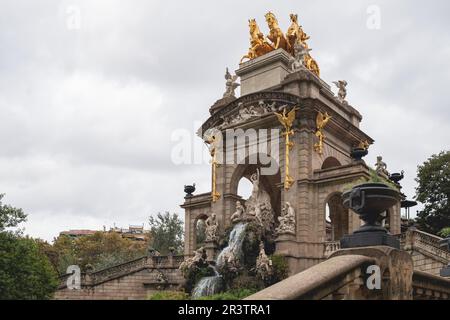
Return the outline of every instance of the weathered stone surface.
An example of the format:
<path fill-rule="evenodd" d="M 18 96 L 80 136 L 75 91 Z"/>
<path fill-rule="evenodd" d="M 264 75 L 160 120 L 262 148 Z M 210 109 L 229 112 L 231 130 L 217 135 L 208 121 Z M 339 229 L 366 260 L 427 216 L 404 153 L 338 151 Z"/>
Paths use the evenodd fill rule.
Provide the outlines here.
<path fill-rule="evenodd" d="M 270 88 L 280 84 L 282 81 L 290 71 L 289 65 L 290 63 L 291 57 L 287 52 L 282 49 L 277 49 L 265 55 L 243 63 L 237 71 L 236 69 L 236 73 L 241 79 L 241 95 L 245 95 Z"/>

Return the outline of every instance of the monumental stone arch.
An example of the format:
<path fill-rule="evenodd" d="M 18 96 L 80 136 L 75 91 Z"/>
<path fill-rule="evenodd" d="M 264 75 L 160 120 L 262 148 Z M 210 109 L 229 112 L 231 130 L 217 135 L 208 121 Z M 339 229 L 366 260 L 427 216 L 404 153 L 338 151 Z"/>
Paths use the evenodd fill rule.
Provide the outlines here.
<path fill-rule="evenodd" d="M 198 216 L 216 214 L 220 233 L 231 224 L 230 218 L 236 208 L 236 201 L 245 202 L 237 193 L 238 183 L 243 176 L 249 178 L 256 170 L 267 166 L 267 158 L 271 158 L 277 169 L 267 175 L 261 174 L 261 185 L 269 194 L 272 207 L 275 213 L 274 221 L 277 225 L 281 209 L 287 201 L 292 205 L 296 215 L 295 235 L 279 235 L 276 239 L 276 253 L 287 257 L 291 273 L 297 273 L 322 261 L 338 246 L 341 237 L 359 228 L 360 220 L 355 213 L 343 207 L 341 197 L 346 185 L 361 179 L 370 177 L 369 169 L 363 160 L 356 160 L 351 157 L 351 150 L 363 142 L 371 144 L 375 141 L 359 128 L 362 117 L 355 107 L 333 93 L 330 86 L 314 72 L 304 67 L 293 70 L 291 66 L 293 57 L 281 47 L 240 64 L 236 72 L 240 79 L 241 96 L 237 98 L 232 94 L 225 95 L 209 108 L 210 115 L 199 130 L 199 136 L 211 129 L 221 130 L 223 142 L 219 149 L 223 154 L 223 161 L 216 166 L 212 182 L 218 195 L 216 199 L 209 193 L 186 197 L 181 207 L 185 209 L 185 255 L 192 255 L 196 245 L 193 233 Z M 251 147 L 253 142 L 245 144 L 247 154 L 236 162 L 237 146 L 226 143 L 253 130 L 258 133 L 265 128 L 268 133 L 264 137 L 267 147 L 266 153 Z M 285 188 L 286 168 L 286 152 L 282 125 L 275 113 L 289 112 L 296 109 L 290 139 L 292 146 L 289 153 L 288 170 L 293 182 L 289 188 Z M 394 234 L 400 233 L 400 202 L 389 211 L 390 232 Z M 328 122 L 320 129 L 317 118 L 322 115 L 329 116 Z M 331 221 L 331 237 L 327 233 L 326 214 L 328 209 Z M 272 152 L 275 145 L 279 149 L 276 157 Z M 249 159 L 257 155 L 258 160 L 249 163 Z M 273 129 L 278 129 L 277 134 L 271 135 Z M 213 247 L 210 256 L 213 260 L 214 251 Z M 316 147 L 321 142 L 321 148 Z M 263 162 L 258 156 L 263 156 Z"/>

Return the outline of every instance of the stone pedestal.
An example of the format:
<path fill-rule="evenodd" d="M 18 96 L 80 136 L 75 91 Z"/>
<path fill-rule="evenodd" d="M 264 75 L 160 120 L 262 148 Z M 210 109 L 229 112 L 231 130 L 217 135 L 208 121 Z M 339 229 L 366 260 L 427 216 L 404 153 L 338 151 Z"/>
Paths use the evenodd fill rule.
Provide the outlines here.
<path fill-rule="evenodd" d="M 236 73 L 240 78 L 240 84 L 241 96 L 267 89 L 279 85 L 285 78 L 289 71 L 289 66 L 292 56 L 283 49 L 277 49 L 262 56 L 243 63 L 240 66 Z"/>
<path fill-rule="evenodd" d="M 206 242 L 204 246 L 205 252 L 206 250 L 207 260 L 208 262 L 215 261 L 217 249 L 217 244 L 214 242 Z"/>
<path fill-rule="evenodd" d="M 340 240 L 341 248 L 352 248 L 374 246 L 387 246 L 395 248 L 400 250 L 400 244 L 399 240 L 395 237 L 385 232 L 381 231 L 377 231 L 373 232 L 356 232 L 350 235 L 345 236 Z"/>
<path fill-rule="evenodd" d="M 368 278 L 364 284 L 360 286 L 358 290 L 353 293 L 352 299 L 375 300 L 411 300 L 413 292 L 412 279 L 414 270 L 411 256 L 408 252 L 385 246 L 376 246 L 371 247 L 366 247 L 346 249 L 342 249 L 332 254 L 329 259 L 339 256 L 348 255 L 357 255 L 369 257 L 373 259 L 373 264 L 368 264 L 365 272 Z M 381 282 L 379 288 L 370 288 L 366 283 L 379 276 Z M 379 273 L 376 272 L 374 266 L 379 267 Z"/>

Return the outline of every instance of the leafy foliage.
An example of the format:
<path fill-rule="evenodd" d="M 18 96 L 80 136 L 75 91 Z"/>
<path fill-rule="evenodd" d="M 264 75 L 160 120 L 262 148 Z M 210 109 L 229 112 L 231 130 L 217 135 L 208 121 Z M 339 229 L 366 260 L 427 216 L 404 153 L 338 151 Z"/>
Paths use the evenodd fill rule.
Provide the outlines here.
<path fill-rule="evenodd" d="M 134 241 L 124 238 L 119 234 L 115 232 L 97 232 L 94 234 L 81 237 L 74 239 L 64 235 L 58 237 L 54 242 L 53 247 L 56 257 L 50 258 L 53 262 L 56 260 L 57 269 L 60 274 L 65 274 L 67 267 L 74 264 L 79 265 L 82 270 L 86 268 L 89 264 L 95 270 L 102 269 L 132 260 L 144 256 L 147 250 L 148 242 L 144 241 Z M 53 251 L 47 251 L 47 255 L 53 255 Z"/>
<path fill-rule="evenodd" d="M 179 291 L 160 291 L 162 292 L 157 292 L 148 296 L 147 300 L 189 300 L 189 295 L 186 293 Z"/>
<path fill-rule="evenodd" d="M 50 299 L 57 287 L 58 283 L 57 275 L 48 259 L 39 249 L 39 244 L 34 240 L 30 238 L 25 238 L 9 232 L 0 232 L 0 299 Z"/>
<path fill-rule="evenodd" d="M 444 228 L 450 227 L 450 205 L 449 201 L 450 195 L 450 151 L 443 152 L 433 155 L 421 165 L 418 166 L 417 176 L 416 181 L 419 185 L 416 189 L 416 199 L 424 204 L 424 208 L 418 214 L 416 221 L 420 229 L 432 233 L 436 234 Z"/>
<path fill-rule="evenodd" d="M 283 280 L 287 278 L 289 274 L 289 267 L 288 265 L 285 257 L 280 255 L 272 255 L 271 258 L 272 262 L 273 272 L 271 280 L 272 285 L 273 284 Z"/>
<path fill-rule="evenodd" d="M 1 200 L 3 199 L 4 195 L 5 194 L 0 194 L 0 232 L 5 230 L 6 228 L 15 227 L 20 223 L 26 221 L 26 215 L 22 210 L 22 209 L 15 208 L 9 205 L 3 204 Z"/>
<path fill-rule="evenodd" d="M 444 238 L 450 237 L 450 227 L 446 227 L 448 228 L 444 228 L 437 234 L 440 236 Z"/>
<path fill-rule="evenodd" d="M 360 184 L 369 183 L 380 183 L 384 184 L 390 188 L 398 191 L 398 187 L 390 180 L 386 179 L 378 174 L 374 169 L 370 168 L 369 167 L 369 172 L 370 176 L 367 180 L 367 178 L 361 178 L 354 181 L 350 183 L 344 185 L 343 190 L 343 191 L 347 191 L 352 189 L 355 186 Z"/>
<path fill-rule="evenodd" d="M 233 290 L 225 291 L 225 292 L 209 296 L 204 296 L 197 299 L 199 300 L 241 300 L 257 292 L 249 289 L 231 289 Z"/>
<path fill-rule="evenodd" d="M 181 253 L 183 249 L 183 237 L 184 233 L 183 222 L 176 214 L 170 214 L 169 212 L 165 212 L 165 214 L 158 213 L 156 217 L 151 216 L 149 220 L 150 226 L 150 231 L 153 237 L 152 247 L 159 252 L 164 255 L 169 253 L 171 248 L 175 249 L 175 253 Z"/>

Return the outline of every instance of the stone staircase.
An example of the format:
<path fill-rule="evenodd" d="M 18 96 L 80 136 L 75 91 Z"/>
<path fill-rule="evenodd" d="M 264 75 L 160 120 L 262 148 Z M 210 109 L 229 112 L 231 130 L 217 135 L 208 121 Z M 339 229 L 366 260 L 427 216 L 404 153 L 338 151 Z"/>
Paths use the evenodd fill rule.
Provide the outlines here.
<path fill-rule="evenodd" d="M 55 295 L 55 299 L 145 299 L 148 294 L 161 290 L 177 290 L 184 283 L 184 279 L 178 269 L 179 266 L 184 259 L 184 256 L 170 256 L 145 256 L 131 261 L 94 272 L 83 272 L 80 277 L 81 289 L 71 289 L 67 287 L 67 281 L 71 275 L 67 274 L 60 278 L 60 284 Z"/>

